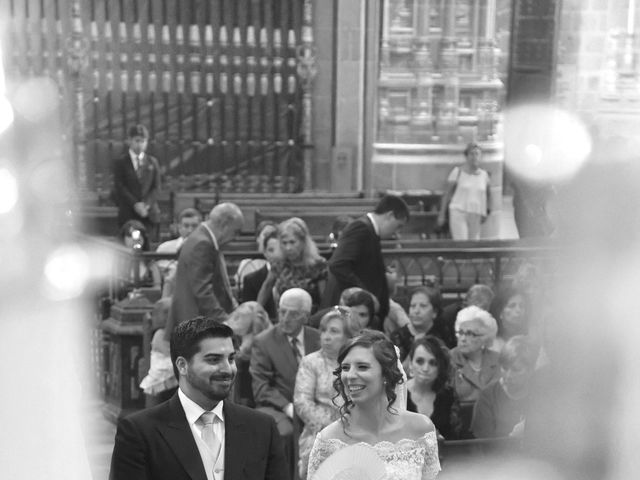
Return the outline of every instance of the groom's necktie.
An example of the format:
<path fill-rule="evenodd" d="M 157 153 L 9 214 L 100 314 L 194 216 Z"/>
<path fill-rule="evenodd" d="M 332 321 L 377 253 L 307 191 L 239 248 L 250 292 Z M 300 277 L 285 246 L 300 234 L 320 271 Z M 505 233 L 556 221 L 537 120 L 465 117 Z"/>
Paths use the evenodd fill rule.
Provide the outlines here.
<path fill-rule="evenodd" d="M 220 439 L 217 438 L 214 431 L 214 422 L 218 419 L 213 412 L 204 412 L 198 420 L 202 426 L 202 438 L 209 448 L 212 454 L 214 465 L 217 460 L 220 451 L 221 445 Z"/>

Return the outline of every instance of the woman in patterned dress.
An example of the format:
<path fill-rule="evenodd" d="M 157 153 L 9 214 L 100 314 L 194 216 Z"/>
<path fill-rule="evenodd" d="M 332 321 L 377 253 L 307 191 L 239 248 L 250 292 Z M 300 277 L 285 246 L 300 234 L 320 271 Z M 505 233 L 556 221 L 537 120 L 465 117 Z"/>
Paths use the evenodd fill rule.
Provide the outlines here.
<path fill-rule="evenodd" d="M 305 290 L 311 295 L 313 304 L 312 313 L 317 309 L 327 278 L 327 262 L 318 252 L 318 248 L 313 240 L 306 224 L 303 220 L 297 217 L 292 217 L 278 225 L 278 236 L 280 243 L 280 256 L 273 261 L 268 275 L 264 282 L 258 295 L 258 302 L 264 306 L 271 291 L 275 304 L 277 305 L 281 294 L 291 288 L 301 288 Z"/>

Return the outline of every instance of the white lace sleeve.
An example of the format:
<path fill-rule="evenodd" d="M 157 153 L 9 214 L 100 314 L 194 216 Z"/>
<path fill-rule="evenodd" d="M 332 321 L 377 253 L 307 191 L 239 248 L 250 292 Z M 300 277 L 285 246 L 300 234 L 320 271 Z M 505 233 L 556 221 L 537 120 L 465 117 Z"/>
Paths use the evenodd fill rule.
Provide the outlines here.
<path fill-rule="evenodd" d="M 312 480 L 316 472 L 322 463 L 337 450 L 340 446 L 339 444 L 322 439 L 321 432 L 317 434 L 309 457 L 308 472 L 307 479 Z"/>
<path fill-rule="evenodd" d="M 422 480 L 432 480 L 436 478 L 441 469 L 439 461 L 438 446 L 437 437 L 435 431 L 428 433 L 424 438 L 425 448 L 425 455 L 422 476 Z"/>

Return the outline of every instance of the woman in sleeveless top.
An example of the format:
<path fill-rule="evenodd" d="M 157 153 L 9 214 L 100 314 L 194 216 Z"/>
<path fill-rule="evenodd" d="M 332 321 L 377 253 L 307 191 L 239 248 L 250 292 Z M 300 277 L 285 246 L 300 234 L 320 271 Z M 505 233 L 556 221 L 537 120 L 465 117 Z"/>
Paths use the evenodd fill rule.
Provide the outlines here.
<path fill-rule="evenodd" d="M 340 450 L 356 446 L 364 450 L 384 467 L 384 480 L 423 480 L 434 479 L 440 470 L 436 433 L 432 422 L 426 416 L 395 408 L 393 404 L 396 399 L 396 386 L 403 381 L 397 354 L 393 344 L 380 332 L 365 330 L 362 334 L 349 341 L 341 351 L 338 357 L 339 368 L 335 372 L 334 387 L 344 402 L 340 409 L 340 419 L 329 425 L 317 435 L 309 460 L 308 478 L 312 480 L 319 469 L 332 469 L 334 476 L 341 472 L 361 470 L 360 474 L 366 474 L 367 464 L 352 458 L 349 464 L 341 463 Z"/>
<path fill-rule="evenodd" d="M 437 224 L 441 227 L 446 223 L 446 214 L 449 213 L 449 226 L 453 240 L 479 240 L 481 224 L 485 222 L 490 212 L 490 178 L 488 172 L 480 168 L 479 163 L 482 151 L 477 143 L 469 143 L 464 151 L 466 162 L 461 166 L 455 167 L 451 172 L 447 181 L 447 190 L 442 202 Z"/>

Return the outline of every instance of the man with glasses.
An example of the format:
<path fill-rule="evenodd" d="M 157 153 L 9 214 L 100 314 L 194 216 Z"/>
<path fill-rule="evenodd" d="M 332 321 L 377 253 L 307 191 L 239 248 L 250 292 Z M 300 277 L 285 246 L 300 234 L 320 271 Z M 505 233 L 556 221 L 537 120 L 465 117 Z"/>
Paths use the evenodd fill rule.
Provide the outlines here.
<path fill-rule="evenodd" d="M 294 384 L 300 359 L 304 356 L 318 350 L 320 346 L 320 335 L 318 331 L 306 325 L 311 312 L 312 300 L 308 292 L 299 288 L 292 288 L 284 292 L 280 298 L 278 313 L 278 323 L 274 328 L 264 331 L 255 337 L 251 355 L 250 372 L 253 380 L 252 384 L 256 409 L 271 415 L 275 420 L 280 434 L 284 440 L 285 450 L 292 472 L 296 472 L 297 460 L 297 438 L 294 438 L 294 431 L 300 433 L 299 421 L 295 417 L 293 403 Z"/>

